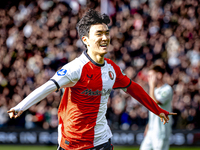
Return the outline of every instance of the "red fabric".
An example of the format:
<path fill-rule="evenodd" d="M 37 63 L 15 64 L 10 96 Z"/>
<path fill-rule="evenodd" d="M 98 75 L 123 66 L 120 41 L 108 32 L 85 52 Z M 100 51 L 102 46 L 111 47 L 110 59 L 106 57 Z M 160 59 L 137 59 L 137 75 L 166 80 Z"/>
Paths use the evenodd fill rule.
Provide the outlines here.
<path fill-rule="evenodd" d="M 142 104 L 148 109 L 154 113 L 155 114 L 159 116 L 160 113 L 164 113 L 166 116 L 170 113 L 169 112 L 159 107 L 155 101 L 148 95 L 140 85 L 132 81 L 131 80 L 131 84 L 127 89 L 127 93 L 129 94 L 137 100 Z"/>
<path fill-rule="evenodd" d="M 116 65 L 112 60 L 105 58 L 106 61 L 110 64 L 111 64 L 114 69 L 116 73 L 116 79 L 114 85 L 113 84 L 113 89 L 124 88 L 125 88 L 129 85 L 130 81 L 130 79 L 124 74 L 122 74 L 122 72 L 119 66 Z"/>

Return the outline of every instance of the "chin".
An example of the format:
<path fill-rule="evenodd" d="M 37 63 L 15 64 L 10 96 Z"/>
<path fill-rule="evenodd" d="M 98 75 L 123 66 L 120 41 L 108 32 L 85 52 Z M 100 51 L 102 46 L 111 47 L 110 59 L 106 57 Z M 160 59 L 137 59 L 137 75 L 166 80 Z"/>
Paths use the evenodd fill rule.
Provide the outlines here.
<path fill-rule="evenodd" d="M 101 51 L 102 54 L 106 54 L 108 52 L 107 48 L 102 50 Z"/>
<path fill-rule="evenodd" d="M 101 47 L 101 49 L 100 47 L 101 51 L 108 51 L 108 47 Z"/>
<path fill-rule="evenodd" d="M 95 49 L 97 50 L 93 49 L 93 52 L 97 54 L 98 55 L 104 55 L 108 53 L 108 48 L 106 47 L 101 47 L 97 49 Z"/>

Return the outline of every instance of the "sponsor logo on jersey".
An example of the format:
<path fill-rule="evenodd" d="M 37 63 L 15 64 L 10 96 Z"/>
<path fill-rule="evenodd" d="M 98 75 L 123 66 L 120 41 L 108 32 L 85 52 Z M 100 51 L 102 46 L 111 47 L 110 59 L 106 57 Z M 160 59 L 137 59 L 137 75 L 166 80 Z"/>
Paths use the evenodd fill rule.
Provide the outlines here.
<path fill-rule="evenodd" d="M 111 80 L 115 79 L 114 78 L 114 73 L 111 71 L 108 72 L 108 73 Z"/>
<path fill-rule="evenodd" d="M 107 89 L 109 90 L 104 89 L 101 91 L 98 90 L 94 91 L 90 90 L 92 89 L 87 89 L 82 92 L 80 93 L 83 94 L 90 96 L 96 96 L 103 95 L 101 96 L 109 95 L 111 93 L 112 89 Z"/>
<path fill-rule="evenodd" d="M 59 76 L 64 76 L 67 72 L 67 70 L 66 69 L 62 69 L 58 71 L 57 74 Z"/>

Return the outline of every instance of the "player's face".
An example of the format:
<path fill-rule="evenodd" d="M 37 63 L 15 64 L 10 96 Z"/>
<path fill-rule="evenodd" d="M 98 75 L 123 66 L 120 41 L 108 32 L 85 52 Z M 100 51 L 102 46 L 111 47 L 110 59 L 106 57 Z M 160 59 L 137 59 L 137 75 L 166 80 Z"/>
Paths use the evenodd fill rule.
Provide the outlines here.
<path fill-rule="evenodd" d="M 107 53 L 109 44 L 110 44 L 110 37 L 109 30 L 107 25 L 103 23 L 104 24 L 97 24 L 93 25 L 90 27 L 89 36 L 87 39 L 87 48 L 93 51 L 93 53 L 101 55 L 105 55 Z"/>

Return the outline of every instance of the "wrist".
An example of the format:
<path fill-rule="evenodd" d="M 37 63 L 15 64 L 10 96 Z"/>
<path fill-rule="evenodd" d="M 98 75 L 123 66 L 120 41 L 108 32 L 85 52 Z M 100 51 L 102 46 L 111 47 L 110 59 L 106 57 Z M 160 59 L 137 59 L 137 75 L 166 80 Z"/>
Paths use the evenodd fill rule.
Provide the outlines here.
<path fill-rule="evenodd" d="M 155 84 L 149 84 L 150 89 L 151 88 L 155 88 Z"/>

